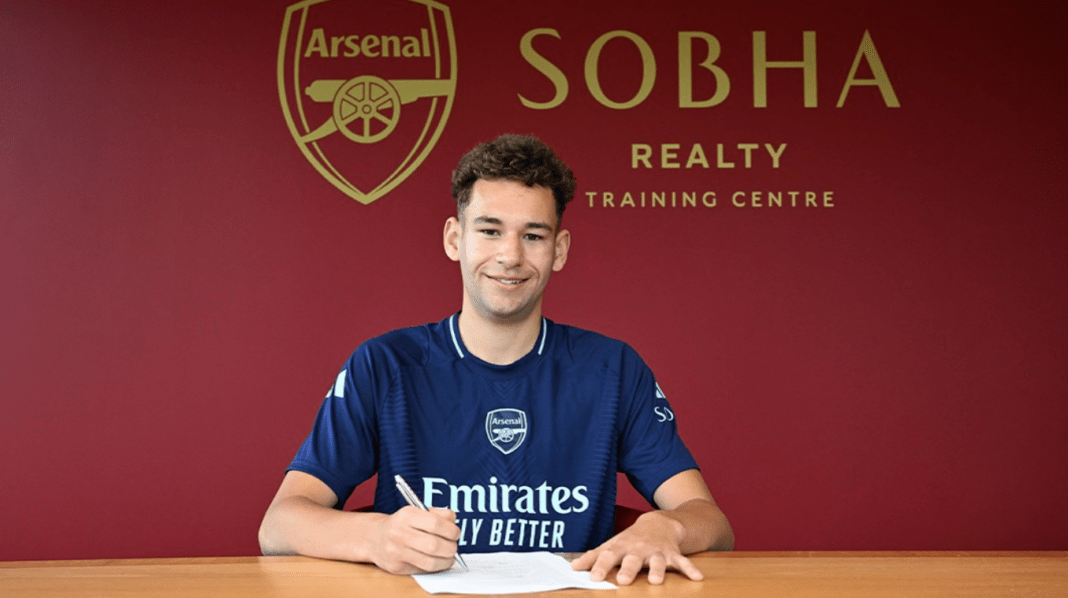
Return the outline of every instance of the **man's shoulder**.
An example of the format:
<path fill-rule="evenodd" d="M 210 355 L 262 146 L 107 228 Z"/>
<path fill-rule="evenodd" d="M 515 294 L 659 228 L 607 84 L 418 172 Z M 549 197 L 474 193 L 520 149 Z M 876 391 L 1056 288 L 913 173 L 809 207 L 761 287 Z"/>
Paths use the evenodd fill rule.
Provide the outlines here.
<path fill-rule="evenodd" d="M 436 344 L 435 339 L 441 335 L 443 322 L 434 322 L 415 326 L 399 328 L 387 332 L 367 340 L 356 349 L 354 356 L 365 355 L 373 359 L 380 359 L 384 358 L 403 363 L 411 363 L 425 364 L 430 357 Z"/>
<path fill-rule="evenodd" d="M 618 340 L 603 333 L 573 325 L 555 322 L 550 320 L 554 327 L 562 337 L 572 344 L 605 345 L 610 345 L 623 344 L 623 341 Z"/>
<path fill-rule="evenodd" d="M 628 343 L 603 333 L 571 325 L 554 323 L 558 340 L 562 349 L 576 359 L 607 358 L 636 358 L 637 354 Z"/>

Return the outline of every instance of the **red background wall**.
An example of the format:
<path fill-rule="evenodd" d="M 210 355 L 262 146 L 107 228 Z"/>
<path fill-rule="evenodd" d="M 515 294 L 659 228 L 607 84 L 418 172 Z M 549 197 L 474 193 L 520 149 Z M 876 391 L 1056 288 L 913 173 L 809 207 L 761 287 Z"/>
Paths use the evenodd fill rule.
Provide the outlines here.
<path fill-rule="evenodd" d="M 441 319 L 459 307 L 459 276 L 440 248 L 441 226 L 452 211 L 447 175 L 462 151 L 503 131 L 535 133 L 555 146 L 580 176 L 579 195 L 564 219 L 575 237 L 570 262 L 549 287 L 547 316 L 626 339 L 652 364 L 716 498 L 733 521 L 740 549 L 1064 549 L 1068 543 L 1068 380 L 1066 149 L 1065 3 L 973 3 L 966 11 L 925 2 L 666 2 L 644 3 L 542 1 L 535 11 L 486 0 L 449 2 L 455 33 L 459 85 L 444 132 L 424 163 L 395 190 L 368 206 L 349 199 L 316 172 L 295 145 L 280 106 L 275 72 L 285 1 L 189 2 L 5 2 L 0 9 L 0 440 L 5 476 L 0 498 L 0 559 L 256 554 L 258 522 L 340 364 L 360 341 L 392 328 Z M 629 111 L 608 109 L 590 96 L 582 66 L 593 40 L 614 29 L 634 32 L 653 49 L 658 70 L 650 97 Z M 633 169 L 629 157 L 633 143 L 702 145 L 713 161 L 716 143 L 788 143 L 778 170 L 765 159 L 731 169 Z M 678 108 L 677 35 L 701 30 L 717 37 L 732 90 L 718 107 Z M 800 60 L 803 31 L 818 35 L 818 106 L 804 108 L 798 70 L 769 73 L 767 108 L 753 107 L 753 31 L 767 31 L 769 60 Z M 843 108 L 835 107 L 864 32 L 869 31 L 902 106 L 889 109 L 875 87 L 853 87 Z M 605 46 L 599 70 L 606 94 L 622 101 L 638 90 L 641 63 L 634 45 L 618 39 Z M 546 102 L 554 89 L 519 53 L 523 33 L 542 27 L 557 29 L 560 38 L 538 37 L 534 46 L 568 77 L 571 92 L 557 109 L 532 110 L 518 96 Z M 602 194 L 715 190 L 716 208 L 602 207 Z M 735 207 L 729 199 L 736 190 L 832 190 L 832 208 Z M 353 3 L 353 33 L 386 3 Z M 699 95 L 713 92 L 707 72 L 695 71 Z M 387 69 L 354 61 L 353 71 Z"/>

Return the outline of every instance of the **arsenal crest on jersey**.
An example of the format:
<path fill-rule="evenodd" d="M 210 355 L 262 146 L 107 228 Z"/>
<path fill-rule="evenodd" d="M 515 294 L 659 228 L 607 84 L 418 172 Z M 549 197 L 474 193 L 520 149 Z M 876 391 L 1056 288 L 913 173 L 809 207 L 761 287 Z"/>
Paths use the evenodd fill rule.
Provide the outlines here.
<path fill-rule="evenodd" d="M 432 0 L 306 0 L 289 6 L 282 28 L 277 67 L 278 88 L 284 116 L 299 149 L 320 174 L 345 194 L 365 204 L 380 198 L 401 183 L 424 161 L 443 131 L 455 95 L 456 81 L 455 43 L 449 8 Z"/>
<path fill-rule="evenodd" d="M 517 449 L 522 443 L 527 435 L 528 430 L 527 417 L 524 411 L 511 408 L 502 408 L 488 412 L 486 418 L 486 430 L 490 443 L 504 454 L 509 454 Z"/>

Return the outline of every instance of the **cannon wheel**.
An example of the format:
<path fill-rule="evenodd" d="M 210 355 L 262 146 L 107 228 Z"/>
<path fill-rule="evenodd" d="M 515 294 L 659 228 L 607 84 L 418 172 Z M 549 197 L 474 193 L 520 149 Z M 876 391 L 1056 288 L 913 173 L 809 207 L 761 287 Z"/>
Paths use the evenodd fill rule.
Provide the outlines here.
<path fill-rule="evenodd" d="M 348 139 L 361 144 L 371 144 L 382 140 L 394 130 L 399 120 L 401 103 L 398 92 L 388 81 L 372 75 L 362 75 L 349 80 L 338 89 L 333 101 L 333 116 L 338 128 Z"/>

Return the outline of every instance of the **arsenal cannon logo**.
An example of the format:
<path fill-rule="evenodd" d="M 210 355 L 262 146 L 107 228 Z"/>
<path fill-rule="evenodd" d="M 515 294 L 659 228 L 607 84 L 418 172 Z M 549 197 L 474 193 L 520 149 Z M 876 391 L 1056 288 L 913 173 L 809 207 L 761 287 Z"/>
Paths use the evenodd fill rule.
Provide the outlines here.
<path fill-rule="evenodd" d="M 528 431 L 527 414 L 522 410 L 510 408 L 494 409 L 486 414 L 486 432 L 490 442 L 493 446 L 505 454 L 509 454 L 514 451 L 523 443 Z"/>
<path fill-rule="evenodd" d="M 442 133 L 454 99 L 456 84 L 455 43 L 449 8 L 431 0 L 305 0 L 289 7 L 283 24 L 277 66 L 278 89 L 285 119 L 299 148 L 318 172 L 340 190 L 365 205 L 388 193 L 415 171 L 432 149 Z"/>

